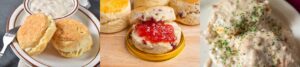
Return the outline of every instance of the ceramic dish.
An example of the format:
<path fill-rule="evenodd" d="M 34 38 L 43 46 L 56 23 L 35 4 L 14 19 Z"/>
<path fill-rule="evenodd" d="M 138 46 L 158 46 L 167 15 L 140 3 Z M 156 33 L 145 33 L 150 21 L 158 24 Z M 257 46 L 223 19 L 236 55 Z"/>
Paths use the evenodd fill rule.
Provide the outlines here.
<path fill-rule="evenodd" d="M 59 19 L 67 17 L 75 13 L 76 13 L 77 10 L 79 6 L 78 0 L 72 0 L 72 3 L 75 5 L 71 6 L 74 8 L 71 8 L 71 10 L 65 14 L 61 16 L 57 17 L 52 17 L 55 19 Z M 31 10 L 30 9 L 30 5 L 32 0 L 24 0 L 24 3 L 23 4 L 26 11 L 30 14 L 35 13 Z M 66 4 L 62 4 L 60 5 L 64 5 Z M 42 3 L 42 5 L 43 5 L 43 4 Z M 50 6 L 51 6 L 51 5 L 50 4 Z"/>
<path fill-rule="evenodd" d="M 131 36 L 130 38 L 130 33 L 133 31 L 131 30 L 130 29 L 127 35 L 125 41 L 126 39 L 126 47 L 131 54 L 136 56 L 142 59 L 150 61 L 163 61 L 171 59 L 175 57 L 184 49 L 185 45 L 185 43 L 183 42 L 185 42 L 183 33 L 181 33 L 181 38 L 179 44 L 179 46 L 176 46 L 178 47 L 170 52 L 163 54 L 154 54 L 146 53 L 140 50 L 137 49 L 137 47 L 136 49 L 132 43 Z"/>

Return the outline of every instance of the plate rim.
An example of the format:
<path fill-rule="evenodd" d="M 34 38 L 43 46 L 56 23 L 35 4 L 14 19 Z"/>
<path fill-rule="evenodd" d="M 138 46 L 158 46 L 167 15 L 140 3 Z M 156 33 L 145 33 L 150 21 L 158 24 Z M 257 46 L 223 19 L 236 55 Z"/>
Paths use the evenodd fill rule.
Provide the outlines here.
<path fill-rule="evenodd" d="M 21 59 L 26 61 L 25 64 L 32 66 L 50 66 L 52 65 L 47 65 L 32 58 L 33 57 L 26 56 L 29 57 L 29 59 L 24 57 L 27 57 L 22 55 L 21 56 L 20 52 L 17 52 L 17 50 L 16 46 L 13 45 L 17 43 L 16 42 L 15 40 L 10 47 L 13 51 L 16 56 L 21 60 Z M 7 18 L 6 25 L 6 32 L 10 29 L 14 27 L 16 26 L 14 25 L 16 21 L 17 17 L 18 16 L 19 16 L 21 12 L 25 10 L 24 5 L 22 4 L 16 8 L 11 15 Z M 86 9 L 80 6 L 79 6 L 77 11 L 79 11 L 83 13 L 85 15 L 92 21 L 95 26 L 97 30 L 97 32 L 99 35 L 98 37 L 100 38 L 100 23 L 98 19 L 89 11 Z M 94 58 L 86 64 L 82 65 L 85 66 L 95 66 L 100 65 L 100 42 L 99 44 L 99 48 L 97 52 L 98 52 Z"/>

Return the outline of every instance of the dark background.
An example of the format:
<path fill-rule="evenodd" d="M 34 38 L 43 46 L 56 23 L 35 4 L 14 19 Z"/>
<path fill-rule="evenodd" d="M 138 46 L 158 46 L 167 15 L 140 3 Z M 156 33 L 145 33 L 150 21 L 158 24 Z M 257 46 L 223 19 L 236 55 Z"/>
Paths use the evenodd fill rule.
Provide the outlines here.
<path fill-rule="evenodd" d="M 291 5 L 295 7 L 295 8 L 298 12 L 299 14 L 300 8 L 300 0 L 287 0 Z"/>
<path fill-rule="evenodd" d="M 6 31 L 5 32 L 6 26 L 6 22 L 7 22 L 9 17 L 18 6 L 23 3 L 23 0 L 0 0 L 0 49 L 2 49 L 3 43 L 3 36 Z M 1 59 L 0 57 L 0 67 L 17 67 L 18 65 L 19 59 L 18 59 L 10 48 L 9 46 Z M 91 7 L 89 9 L 94 15 L 98 17 L 99 20 L 99 0 L 89 0 L 90 4 L 91 2 Z"/>

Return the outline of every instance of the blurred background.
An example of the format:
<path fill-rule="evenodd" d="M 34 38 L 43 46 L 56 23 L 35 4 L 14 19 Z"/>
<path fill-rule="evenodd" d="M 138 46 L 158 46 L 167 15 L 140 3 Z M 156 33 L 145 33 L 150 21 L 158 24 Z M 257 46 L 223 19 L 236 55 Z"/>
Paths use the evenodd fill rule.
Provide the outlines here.
<path fill-rule="evenodd" d="M 6 22 L 7 22 L 9 17 L 18 6 L 22 4 L 24 0 L 0 0 L 0 49 L 2 49 L 3 43 L 3 36 L 6 31 L 5 32 L 6 26 Z M 9 46 L 6 50 L 6 51 L 2 58 L 0 58 L 0 67 L 17 67 L 18 65 L 19 60 L 15 55 L 10 48 Z M 89 10 L 99 19 L 99 0 L 79 0 L 81 5 L 84 7 L 85 7 Z"/>
<path fill-rule="evenodd" d="M 299 14 L 300 8 L 300 0 L 287 0 L 298 12 Z"/>

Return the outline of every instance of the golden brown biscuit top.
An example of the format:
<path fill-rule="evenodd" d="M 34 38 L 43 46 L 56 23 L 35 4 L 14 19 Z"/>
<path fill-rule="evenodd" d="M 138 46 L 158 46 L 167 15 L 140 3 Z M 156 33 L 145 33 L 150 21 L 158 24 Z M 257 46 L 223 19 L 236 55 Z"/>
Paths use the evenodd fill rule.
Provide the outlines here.
<path fill-rule="evenodd" d="M 82 39 L 84 36 L 89 35 L 89 32 L 86 26 L 80 22 L 76 20 L 70 19 L 59 19 L 61 20 L 57 20 L 56 24 L 57 28 L 57 31 L 55 33 L 53 38 L 57 40 L 72 41 L 76 41 Z"/>
<path fill-rule="evenodd" d="M 126 8 L 127 7 L 131 7 L 127 5 L 131 3 L 127 0 L 100 0 L 100 4 L 101 2 L 100 7 L 100 11 L 106 13 L 112 13 L 119 12 Z"/>
<path fill-rule="evenodd" d="M 37 13 L 39 14 L 34 14 L 27 17 L 24 23 L 20 28 L 17 33 L 17 38 L 19 42 L 22 49 L 28 47 L 33 47 L 39 43 L 39 41 L 44 34 L 48 27 L 49 27 L 50 23 L 47 16 L 41 13 Z"/>
<path fill-rule="evenodd" d="M 191 4 L 200 3 L 200 0 L 181 0 L 183 1 Z"/>

